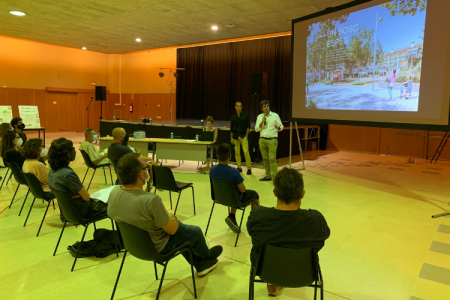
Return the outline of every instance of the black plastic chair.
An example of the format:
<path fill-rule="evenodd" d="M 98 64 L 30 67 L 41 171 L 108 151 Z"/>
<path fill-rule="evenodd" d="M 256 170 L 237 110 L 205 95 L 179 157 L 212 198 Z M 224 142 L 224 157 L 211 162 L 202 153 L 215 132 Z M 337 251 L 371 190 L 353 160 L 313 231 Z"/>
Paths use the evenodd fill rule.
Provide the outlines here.
<path fill-rule="evenodd" d="M 84 150 L 80 150 L 81 153 L 86 164 L 88 168 L 83 179 L 82 183 L 84 183 L 84 181 L 90 168 L 94 169 L 94 171 L 93 173 L 89 184 L 87 190 L 89 190 L 90 185 L 97 169 L 99 168 L 103 168 L 105 181 L 105 184 L 107 184 L 107 180 L 105 171 L 105 167 L 108 167 L 110 171 L 111 180 L 111 184 L 114 185 L 112 177 L 111 167 L 111 163 L 96 165 L 93 164 L 89 156 Z"/>
<path fill-rule="evenodd" d="M 0 190 L 1 189 L 6 179 L 7 177 L 8 179 L 6 183 L 6 185 L 8 184 L 12 176 L 12 173 L 9 173 L 10 171 L 10 169 L 8 163 L 4 161 L 4 164 L 7 169 L 7 171 L 4 178 L 3 178 L 2 182 L 0 186 Z M 8 173 L 9 175 L 8 177 Z"/>
<path fill-rule="evenodd" d="M 237 244 L 246 208 L 252 204 L 256 200 L 250 200 L 244 203 L 240 201 L 236 188 L 231 181 L 222 179 L 214 179 L 210 177 L 211 190 L 211 194 L 213 201 L 213 203 L 210 215 L 205 233 L 205 237 L 206 236 L 209 226 L 215 204 L 217 203 L 228 207 L 235 208 L 242 210 L 242 215 L 241 220 L 239 226 L 239 231 L 235 243 L 236 248 Z"/>
<path fill-rule="evenodd" d="M 79 213 L 71 196 L 64 192 L 52 190 L 56 197 L 61 211 L 64 216 L 66 220 L 63 227 L 55 249 L 53 255 L 54 257 L 57 250 L 67 222 L 69 222 L 75 225 L 81 225 L 85 227 L 81 242 L 83 242 L 87 230 L 90 224 L 94 224 L 94 231 L 96 228 L 95 222 L 108 218 L 109 218 L 106 212 L 88 219 L 83 218 Z M 78 257 L 78 251 L 71 270 L 72 272 L 74 268 Z M 114 224 L 111 218 L 112 229 L 114 230 Z M 118 248 L 116 252 L 118 258 Z"/>
<path fill-rule="evenodd" d="M 15 192 L 9 207 L 10 209 L 14 200 L 20 185 L 24 185 L 28 187 L 28 184 L 25 178 L 21 169 L 17 164 L 13 162 L 9 162 L 8 164 L 12 174 L 17 182 L 18 182 L 18 185 Z M 30 190 L 29 187 L 25 198 L 20 211 L 19 215 L 20 217 L 23 208 L 28 196 Z"/>
<path fill-rule="evenodd" d="M 117 277 L 111 299 L 113 300 L 118 283 L 125 260 L 126 256 L 128 252 L 139 259 L 147 261 L 154 261 L 155 276 L 158 281 L 157 264 L 164 266 L 164 268 L 158 290 L 156 300 L 160 298 L 159 297 L 165 274 L 168 263 L 171 260 L 184 252 L 188 252 L 190 257 L 191 273 L 193 282 L 195 299 L 197 299 L 197 295 L 194 274 L 192 252 L 190 248 L 190 243 L 186 243 L 176 248 L 167 254 L 161 255 L 156 249 L 153 242 L 150 237 L 148 232 L 133 225 L 117 221 L 116 223 L 122 243 L 126 249 L 122 261 Z"/>
<path fill-rule="evenodd" d="M 49 207 L 51 202 L 53 202 L 53 206 L 55 210 L 55 206 L 54 202 L 55 196 L 53 195 L 46 194 L 43 189 L 40 182 L 34 174 L 30 173 L 25 173 L 23 174 L 28 184 L 29 189 L 34 197 L 33 201 L 23 226 L 25 227 L 26 224 L 29 216 L 34 204 L 36 198 L 41 199 L 48 202 L 48 204 L 42 220 L 36 236 L 38 237 L 45 218 Z"/>
<path fill-rule="evenodd" d="M 261 248 L 256 267 L 252 264 L 250 273 L 249 296 L 250 300 L 254 300 L 254 282 L 263 282 L 278 286 L 291 288 L 310 287 L 314 287 L 314 299 L 317 299 L 317 289 L 320 288 L 320 298 L 323 299 L 323 280 L 319 263 L 319 258 L 317 252 L 314 248 L 304 248 L 300 249 L 284 248 L 266 244 Z M 259 275 L 260 281 L 254 278 Z"/>
<path fill-rule="evenodd" d="M 192 188 L 194 215 L 196 215 L 195 206 L 195 200 L 193 183 L 187 183 L 175 181 L 172 171 L 169 167 L 157 166 L 153 166 L 153 184 L 155 187 L 155 194 L 158 189 L 166 190 L 169 191 L 171 208 L 172 210 L 172 205 L 171 192 L 175 192 L 179 194 L 175 210 L 173 215 L 176 215 L 176 213 L 181 194 L 182 191 L 188 188 Z"/>

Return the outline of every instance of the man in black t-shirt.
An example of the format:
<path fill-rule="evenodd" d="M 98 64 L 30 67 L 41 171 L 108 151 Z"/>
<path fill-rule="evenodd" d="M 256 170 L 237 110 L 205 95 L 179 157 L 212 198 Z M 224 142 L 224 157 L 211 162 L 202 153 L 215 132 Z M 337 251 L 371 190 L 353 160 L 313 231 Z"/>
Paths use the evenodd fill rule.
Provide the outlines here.
<path fill-rule="evenodd" d="M 250 120 L 248 114 L 242 112 L 242 103 L 238 101 L 235 104 L 236 113 L 231 118 L 230 126 L 231 144 L 235 144 L 235 156 L 237 164 L 238 171 L 242 173 L 241 162 L 241 152 L 240 148 L 241 144 L 244 153 L 247 167 L 247 176 L 252 174 L 251 168 L 252 168 L 250 155 L 248 149 L 248 137 L 251 125 L 250 124 Z"/>
<path fill-rule="evenodd" d="M 115 128 L 112 132 L 113 140 L 108 148 L 107 156 L 113 165 L 116 171 L 118 160 L 125 155 L 129 153 L 134 153 L 130 148 L 126 146 L 129 137 L 126 133 L 125 129 L 121 128 Z M 116 179 L 116 185 L 120 184 L 119 178 Z"/>
<path fill-rule="evenodd" d="M 19 136 L 22 140 L 21 146 L 19 146 L 19 150 L 23 149 L 22 148 L 22 145 L 27 141 L 27 137 L 25 133 L 24 134 L 23 129 L 25 129 L 25 124 L 23 124 L 22 118 L 18 117 L 16 117 L 12 119 L 10 123 L 13 128 L 13 130 L 19 134 Z"/>
<path fill-rule="evenodd" d="M 330 235 L 330 230 L 322 214 L 316 210 L 308 209 L 300 209 L 301 201 L 305 193 L 303 179 L 301 173 L 294 169 L 283 168 L 274 178 L 274 194 L 277 198 L 277 206 L 270 208 L 261 206 L 254 208 L 251 212 L 247 222 L 247 227 L 249 234 L 252 238 L 251 262 L 254 267 L 256 264 L 262 244 L 268 244 L 280 247 L 291 248 L 306 248 L 313 247 L 318 251 L 324 246 L 324 242 Z M 276 296 L 282 287 L 267 284 L 269 296 Z"/>

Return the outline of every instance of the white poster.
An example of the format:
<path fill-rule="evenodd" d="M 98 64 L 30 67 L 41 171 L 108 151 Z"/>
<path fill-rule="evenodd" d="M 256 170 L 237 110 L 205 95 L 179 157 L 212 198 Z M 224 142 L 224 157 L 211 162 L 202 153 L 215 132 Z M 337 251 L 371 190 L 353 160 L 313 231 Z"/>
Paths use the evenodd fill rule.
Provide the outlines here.
<path fill-rule="evenodd" d="M 32 128 L 39 128 L 41 127 L 40 123 L 40 119 L 39 115 L 38 108 L 37 106 L 18 106 L 19 110 L 19 114 L 22 119 L 23 123 L 25 124 L 27 129 Z"/>
<path fill-rule="evenodd" d="M 10 123 L 13 117 L 12 114 L 12 110 L 11 106 L 0 106 L 0 123 Z"/>

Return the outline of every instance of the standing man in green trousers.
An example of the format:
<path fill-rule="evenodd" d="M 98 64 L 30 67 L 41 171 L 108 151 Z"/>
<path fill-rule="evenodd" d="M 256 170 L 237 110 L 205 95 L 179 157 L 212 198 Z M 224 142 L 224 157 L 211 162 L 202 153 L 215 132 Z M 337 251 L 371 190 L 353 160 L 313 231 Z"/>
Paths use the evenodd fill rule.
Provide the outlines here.
<path fill-rule="evenodd" d="M 256 132 L 260 132 L 260 137 L 259 144 L 261 153 L 263 158 L 266 175 L 259 181 L 270 181 L 274 178 L 277 173 L 277 168 L 276 155 L 278 143 L 278 132 L 283 130 L 283 125 L 278 114 L 270 111 L 270 103 L 267 99 L 260 102 L 260 107 L 263 113 L 258 116 L 257 119 L 255 129 Z"/>
<path fill-rule="evenodd" d="M 235 156 L 237 164 L 237 168 L 239 172 L 242 172 L 241 163 L 241 155 L 240 148 L 241 144 L 244 153 L 247 167 L 247 176 L 252 174 L 251 168 L 252 168 L 250 155 L 248 149 L 248 135 L 251 127 L 250 123 L 250 119 L 248 115 L 242 111 L 242 103 L 236 100 L 235 105 L 236 113 L 231 118 L 230 126 L 231 144 L 234 144 L 235 148 Z"/>

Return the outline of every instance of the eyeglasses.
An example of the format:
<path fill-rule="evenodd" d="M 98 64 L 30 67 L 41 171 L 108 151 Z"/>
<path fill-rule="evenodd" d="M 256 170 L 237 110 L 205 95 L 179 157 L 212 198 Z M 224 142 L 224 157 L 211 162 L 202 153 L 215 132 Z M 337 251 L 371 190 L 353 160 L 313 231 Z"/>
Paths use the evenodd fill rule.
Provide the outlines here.
<path fill-rule="evenodd" d="M 147 166 L 140 171 L 143 171 L 147 169 L 149 169 L 149 166 Z"/>

